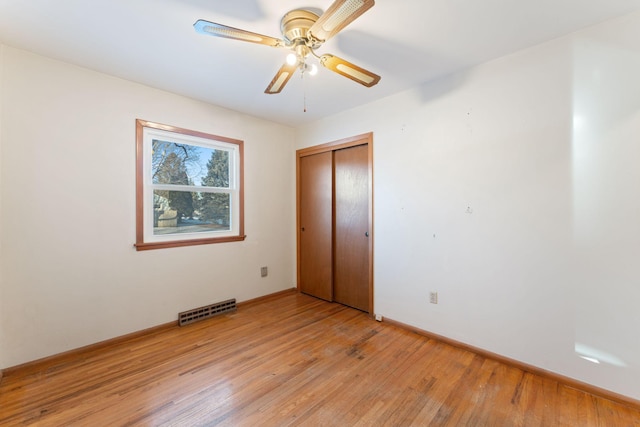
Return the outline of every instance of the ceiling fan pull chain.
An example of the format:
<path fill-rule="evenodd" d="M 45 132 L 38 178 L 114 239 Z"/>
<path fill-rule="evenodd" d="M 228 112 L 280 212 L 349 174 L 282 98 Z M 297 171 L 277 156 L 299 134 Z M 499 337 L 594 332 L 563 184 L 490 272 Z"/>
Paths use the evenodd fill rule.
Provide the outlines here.
<path fill-rule="evenodd" d="M 307 112 L 306 103 L 306 82 L 304 78 L 305 70 L 302 70 L 301 75 L 301 77 L 303 85 L 303 112 L 305 113 Z"/>

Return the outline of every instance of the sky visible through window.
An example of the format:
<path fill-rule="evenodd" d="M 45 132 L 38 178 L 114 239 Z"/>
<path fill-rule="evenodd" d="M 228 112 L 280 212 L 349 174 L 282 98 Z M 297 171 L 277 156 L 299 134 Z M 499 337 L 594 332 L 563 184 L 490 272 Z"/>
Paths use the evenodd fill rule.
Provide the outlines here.
<path fill-rule="evenodd" d="M 198 186 L 203 186 L 203 179 L 208 175 L 208 164 L 216 150 L 212 148 L 159 140 L 153 140 L 153 156 L 154 158 L 152 168 L 153 182 L 165 184 L 188 184 L 185 182 L 176 182 L 169 176 L 160 174 L 160 172 L 167 169 L 168 160 L 172 154 L 174 154 L 179 167 L 186 175 L 189 181 L 189 185 Z"/>
<path fill-rule="evenodd" d="M 195 185 L 202 185 L 202 180 L 207 174 L 207 163 L 211 157 L 215 150 L 208 148 L 193 146 L 196 154 L 197 161 L 189 163 L 186 168 L 188 177 L 190 178 Z"/>

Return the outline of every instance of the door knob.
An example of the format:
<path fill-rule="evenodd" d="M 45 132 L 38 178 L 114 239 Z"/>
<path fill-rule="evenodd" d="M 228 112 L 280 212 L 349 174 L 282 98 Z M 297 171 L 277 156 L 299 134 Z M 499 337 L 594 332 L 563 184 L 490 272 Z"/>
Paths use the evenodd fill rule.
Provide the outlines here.
<path fill-rule="evenodd" d="M 365 236 L 368 237 L 369 237 L 369 232 L 367 232 L 369 231 L 365 232 Z"/>

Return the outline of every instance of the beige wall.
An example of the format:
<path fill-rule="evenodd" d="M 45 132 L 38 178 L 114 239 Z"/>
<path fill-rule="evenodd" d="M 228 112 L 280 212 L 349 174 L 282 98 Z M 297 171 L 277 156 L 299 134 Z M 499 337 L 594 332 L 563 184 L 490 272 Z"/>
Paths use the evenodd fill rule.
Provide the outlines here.
<path fill-rule="evenodd" d="M 640 400 L 640 342 L 636 328 L 640 323 L 640 166 L 640 13 L 636 13 L 491 62 L 368 105 L 312 123 L 297 131 L 297 149 L 370 131 L 374 131 L 374 179 L 375 309 L 378 314 Z M 439 292 L 439 305 L 429 304 L 429 292 Z M 598 358 L 598 365 L 579 356 Z"/>
<path fill-rule="evenodd" d="M 247 300 L 295 286 L 294 196 L 295 176 L 293 129 L 4 46 L 0 79 L 1 200 L 0 225 L 2 252 L 0 282 L 0 369 L 178 319 L 177 312 L 230 298 Z M 135 239 L 135 122 L 137 118 L 245 140 L 245 227 L 247 238 L 244 242 L 136 252 L 133 246 Z M 260 278 L 260 266 L 269 266 L 269 277 Z"/>

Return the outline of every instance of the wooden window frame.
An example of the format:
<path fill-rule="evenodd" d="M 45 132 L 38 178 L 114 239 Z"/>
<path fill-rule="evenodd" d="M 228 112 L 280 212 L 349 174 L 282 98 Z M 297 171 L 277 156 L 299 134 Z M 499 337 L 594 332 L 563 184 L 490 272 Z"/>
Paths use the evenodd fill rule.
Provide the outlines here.
<path fill-rule="evenodd" d="M 136 241 L 135 245 L 137 251 L 146 250 L 199 245 L 243 241 L 246 237 L 244 233 L 244 145 L 243 141 L 211 134 L 143 120 L 136 118 Z M 144 142 L 145 128 L 153 129 L 175 134 L 179 136 L 189 136 L 226 144 L 232 144 L 236 146 L 238 151 L 238 159 L 236 177 L 236 184 L 232 194 L 236 194 L 238 198 L 237 232 L 232 235 L 185 238 L 186 239 L 159 241 L 149 241 L 145 240 L 145 186 L 145 146 Z"/>

